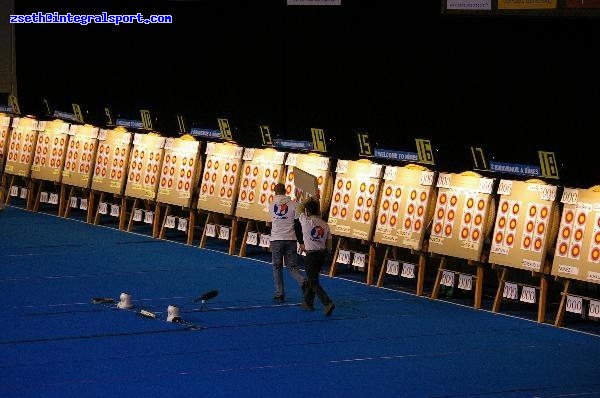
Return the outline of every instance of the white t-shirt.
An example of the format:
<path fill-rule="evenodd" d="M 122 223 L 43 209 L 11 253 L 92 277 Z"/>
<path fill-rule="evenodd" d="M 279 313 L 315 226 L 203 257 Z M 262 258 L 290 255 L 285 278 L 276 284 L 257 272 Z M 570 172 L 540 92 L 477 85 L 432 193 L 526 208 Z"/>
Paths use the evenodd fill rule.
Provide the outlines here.
<path fill-rule="evenodd" d="M 309 251 L 320 250 L 327 250 L 327 240 L 331 238 L 330 229 L 327 223 L 318 216 L 308 216 L 303 213 L 298 217 L 302 227 L 303 238 L 305 250 Z"/>
<path fill-rule="evenodd" d="M 269 206 L 269 210 L 271 217 L 272 224 L 271 225 L 271 234 L 270 241 L 289 240 L 296 240 L 296 237 L 294 229 L 294 219 L 297 218 L 296 211 L 296 202 L 293 202 L 289 196 L 283 195 L 275 195 L 273 202 Z"/>

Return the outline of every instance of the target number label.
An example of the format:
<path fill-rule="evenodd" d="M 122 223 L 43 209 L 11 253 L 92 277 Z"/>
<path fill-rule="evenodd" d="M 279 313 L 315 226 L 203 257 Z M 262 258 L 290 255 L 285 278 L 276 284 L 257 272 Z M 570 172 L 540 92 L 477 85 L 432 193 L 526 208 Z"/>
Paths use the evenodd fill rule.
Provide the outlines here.
<path fill-rule="evenodd" d="M 48 201 L 48 192 L 44 192 L 46 191 L 40 193 L 40 202 L 43 203 L 47 203 Z"/>
<path fill-rule="evenodd" d="M 144 223 L 151 224 L 153 224 L 154 218 L 154 212 L 150 211 L 146 211 L 144 215 Z"/>
<path fill-rule="evenodd" d="M 323 152 L 327 152 L 326 140 L 325 137 L 324 130 L 319 128 L 311 128 L 312 139 L 313 145 L 313 149 L 316 151 Z"/>
<path fill-rule="evenodd" d="M 513 182 L 512 180 L 501 180 L 498 186 L 497 193 L 501 195 L 506 195 L 510 196 L 512 188 Z"/>
<path fill-rule="evenodd" d="M 348 168 L 348 161 L 346 160 L 338 160 L 335 172 L 339 174 L 343 174 L 347 172 Z"/>
<path fill-rule="evenodd" d="M 395 275 L 396 277 L 399 273 L 399 261 L 395 260 L 388 259 L 386 269 L 386 273 L 390 275 Z"/>
<path fill-rule="evenodd" d="M 269 248 L 270 246 L 270 238 L 271 238 L 269 234 L 261 234 L 260 237 L 260 241 L 259 245 L 260 247 Z"/>
<path fill-rule="evenodd" d="M 455 276 L 454 272 L 444 270 L 442 276 L 440 283 L 440 284 L 445 286 L 452 287 L 454 286 L 454 280 Z"/>
<path fill-rule="evenodd" d="M 106 215 L 107 213 L 107 203 L 105 202 L 100 202 L 98 208 L 98 213 L 101 214 Z M 135 211 L 134 213 L 134 222 L 135 220 Z"/>
<path fill-rule="evenodd" d="M 434 160 L 432 147 L 430 141 L 431 140 L 419 139 L 415 139 L 417 151 L 419 162 L 429 164 L 435 164 Z"/>
<path fill-rule="evenodd" d="M 168 216 L 165 218 L 165 222 L 164 224 L 165 228 L 169 228 L 171 229 L 175 228 L 175 223 L 176 217 L 174 216 Z"/>
<path fill-rule="evenodd" d="M 205 233 L 205 235 L 211 237 L 215 237 L 216 235 L 216 231 L 215 224 L 206 224 Z"/>
<path fill-rule="evenodd" d="M 582 298 L 573 296 L 567 295 L 566 307 L 566 311 L 568 312 L 580 314 L 582 313 Z"/>
<path fill-rule="evenodd" d="M 536 289 L 533 287 L 527 286 L 523 286 L 522 291 L 520 297 L 520 301 L 522 302 L 531 303 L 535 303 L 536 301 Z"/>
<path fill-rule="evenodd" d="M 438 177 L 436 186 L 439 188 L 450 188 L 451 180 L 451 175 L 447 173 L 440 173 Z"/>
<path fill-rule="evenodd" d="M 78 198 L 76 197 L 71 197 L 70 200 L 70 207 L 73 208 L 77 208 L 78 206 Z"/>
<path fill-rule="evenodd" d="M 258 245 L 258 233 L 256 232 L 248 232 L 248 234 L 246 240 L 246 244 L 254 245 Z"/>
<path fill-rule="evenodd" d="M 588 315 L 592 317 L 596 317 L 596 318 L 600 317 L 600 301 L 594 300 L 590 300 L 589 304 L 589 308 Z"/>
<path fill-rule="evenodd" d="M 408 279 L 414 279 L 415 277 L 415 264 L 407 263 L 403 263 L 402 269 L 401 276 Z"/>
<path fill-rule="evenodd" d="M 85 198 L 81 198 L 80 203 L 80 207 L 78 207 L 82 210 L 87 210 L 88 208 L 88 200 Z"/>
<path fill-rule="evenodd" d="M 578 200 L 578 195 L 579 191 L 578 189 L 564 188 L 561 198 L 561 203 L 568 204 L 577 204 Z"/>
<path fill-rule="evenodd" d="M 494 180 L 489 178 L 481 178 L 479 181 L 478 187 L 478 191 L 481 193 L 487 194 L 491 194 L 493 190 L 493 184 Z"/>
<path fill-rule="evenodd" d="M 344 250 L 340 250 L 338 254 L 337 261 L 338 263 L 345 264 L 350 264 L 351 255 L 350 251 Z"/>
<path fill-rule="evenodd" d="M 430 186 L 433 185 L 434 176 L 434 172 L 429 171 L 425 171 L 421 173 L 420 178 L 420 185 L 426 186 Z"/>
<path fill-rule="evenodd" d="M 365 261 L 366 257 L 365 253 L 355 253 L 355 254 L 352 261 L 352 265 L 360 268 L 364 268 L 365 266 Z"/>
<path fill-rule="evenodd" d="M 396 179 L 397 171 L 397 167 L 393 166 L 386 166 L 385 168 L 383 180 L 394 180 Z"/>
<path fill-rule="evenodd" d="M 188 219 L 186 218 L 179 218 L 178 220 L 178 224 L 177 229 L 180 231 L 185 232 L 187 231 L 188 223 Z"/>
<path fill-rule="evenodd" d="M 219 234 L 218 238 L 224 240 L 229 240 L 230 232 L 230 227 L 220 226 L 219 230 Z"/>
<path fill-rule="evenodd" d="M 517 284 L 513 283 L 506 282 L 504 286 L 503 293 L 503 298 L 505 298 L 513 300 L 517 300 L 518 296 L 518 288 Z"/>
<path fill-rule="evenodd" d="M 117 217 L 119 216 L 120 206 L 118 205 L 112 204 L 110 207 L 110 216 Z"/>
<path fill-rule="evenodd" d="M 472 290 L 472 276 L 470 275 L 461 274 L 459 275 L 458 288 L 460 289 L 468 291 Z"/>
<path fill-rule="evenodd" d="M 373 155 L 368 134 L 364 133 L 357 133 L 357 135 L 359 146 L 359 154 L 363 156 L 371 156 Z"/>
<path fill-rule="evenodd" d="M 557 188 L 556 186 L 548 185 L 549 186 L 544 186 L 542 187 L 541 200 L 551 201 L 555 201 Z"/>

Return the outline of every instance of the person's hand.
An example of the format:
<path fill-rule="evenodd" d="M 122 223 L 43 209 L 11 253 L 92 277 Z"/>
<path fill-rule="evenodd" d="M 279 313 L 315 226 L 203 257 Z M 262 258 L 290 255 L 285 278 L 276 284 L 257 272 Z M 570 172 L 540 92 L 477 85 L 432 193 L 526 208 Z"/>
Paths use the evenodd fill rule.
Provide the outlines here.
<path fill-rule="evenodd" d="M 304 244 L 300 244 L 299 247 L 299 252 L 302 253 L 306 252 L 305 246 Z"/>

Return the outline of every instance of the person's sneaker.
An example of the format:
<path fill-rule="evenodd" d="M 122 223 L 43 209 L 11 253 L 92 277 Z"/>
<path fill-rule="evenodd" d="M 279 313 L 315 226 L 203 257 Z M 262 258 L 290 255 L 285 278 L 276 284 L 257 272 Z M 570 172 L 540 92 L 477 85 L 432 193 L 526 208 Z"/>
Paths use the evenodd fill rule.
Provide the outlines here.
<path fill-rule="evenodd" d="M 306 311 L 312 311 L 314 310 L 314 306 L 306 303 L 304 302 L 302 302 L 301 305 L 302 309 L 304 309 Z"/>
<path fill-rule="evenodd" d="M 324 308 L 324 314 L 327 316 L 331 315 L 331 314 L 335 308 L 335 304 L 333 302 L 329 302 Z"/>
<path fill-rule="evenodd" d="M 273 297 L 273 301 L 280 304 L 284 303 L 284 296 L 279 296 L 277 295 Z"/>

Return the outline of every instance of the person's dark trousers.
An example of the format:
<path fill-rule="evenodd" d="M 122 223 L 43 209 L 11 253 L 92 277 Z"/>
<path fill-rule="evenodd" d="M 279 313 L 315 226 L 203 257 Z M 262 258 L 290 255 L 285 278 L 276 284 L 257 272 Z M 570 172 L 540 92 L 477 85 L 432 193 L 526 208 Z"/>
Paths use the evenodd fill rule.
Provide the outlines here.
<path fill-rule="evenodd" d="M 315 251 L 307 252 L 305 259 L 305 269 L 307 276 L 307 287 L 304 299 L 306 304 L 311 307 L 313 306 L 315 295 L 316 294 L 323 305 L 328 305 L 331 301 L 327 294 L 321 286 L 319 280 L 320 271 L 326 256 L 326 251 Z"/>

